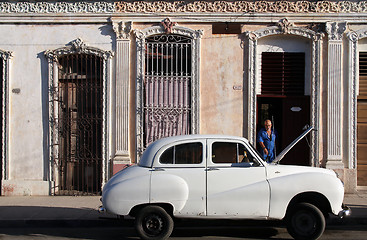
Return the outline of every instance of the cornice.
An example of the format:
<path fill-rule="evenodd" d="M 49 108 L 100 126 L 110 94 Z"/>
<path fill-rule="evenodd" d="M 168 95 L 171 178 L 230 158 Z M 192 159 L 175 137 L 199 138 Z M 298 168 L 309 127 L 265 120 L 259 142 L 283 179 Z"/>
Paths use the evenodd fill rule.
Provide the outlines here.
<path fill-rule="evenodd" d="M 88 1 L 78 1 L 72 2 L 66 1 L 48 2 L 10 1 L 0 2 L 0 14 L 58 14 L 62 13 L 69 14 L 101 14 L 105 13 L 109 14 L 116 13 L 250 13 L 342 13 L 367 13 L 367 1 L 285 1 L 215 1 L 207 0 L 205 1 Z"/>

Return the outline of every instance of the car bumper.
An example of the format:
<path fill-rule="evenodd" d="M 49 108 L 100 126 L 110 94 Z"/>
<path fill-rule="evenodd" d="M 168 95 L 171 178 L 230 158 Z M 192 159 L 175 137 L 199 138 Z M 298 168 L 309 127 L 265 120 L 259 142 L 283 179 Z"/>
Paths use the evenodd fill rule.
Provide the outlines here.
<path fill-rule="evenodd" d="M 346 217 L 351 216 L 352 212 L 350 208 L 347 206 L 343 204 L 342 206 L 342 210 L 341 210 L 338 215 L 341 219 L 342 218 Z"/>

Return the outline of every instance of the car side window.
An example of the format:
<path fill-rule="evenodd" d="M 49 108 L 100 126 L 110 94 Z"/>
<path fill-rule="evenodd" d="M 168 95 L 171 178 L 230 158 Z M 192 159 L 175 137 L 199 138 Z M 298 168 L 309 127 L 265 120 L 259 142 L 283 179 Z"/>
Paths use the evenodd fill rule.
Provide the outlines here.
<path fill-rule="evenodd" d="M 213 163 L 237 163 L 237 145 L 236 143 L 222 142 L 214 142 L 212 146 L 212 159 Z"/>
<path fill-rule="evenodd" d="M 159 160 L 161 164 L 200 164 L 202 161 L 203 148 L 202 143 L 187 143 L 185 144 L 181 144 L 173 146 L 164 151 Z"/>
<path fill-rule="evenodd" d="M 255 163 L 258 165 L 257 161 L 254 158 L 251 153 L 247 150 L 245 146 L 239 143 L 223 142 L 216 142 L 212 144 L 212 162 L 215 163 L 230 163 L 234 164 L 243 163 L 248 163 L 252 165 Z"/>

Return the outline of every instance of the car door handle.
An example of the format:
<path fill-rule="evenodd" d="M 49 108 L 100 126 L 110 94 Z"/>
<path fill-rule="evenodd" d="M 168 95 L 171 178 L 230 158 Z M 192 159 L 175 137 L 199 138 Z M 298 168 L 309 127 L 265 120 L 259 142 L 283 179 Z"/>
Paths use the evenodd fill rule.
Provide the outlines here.
<path fill-rule="evenodd" d="M 161 168 L 154 168 L 150 171 L 165 171 L 165 169 Z"/>
<path fill-rule="evenodd" d="M 219 168 L 209 167 L 211 168 L 207 168 L 207 172 L 208 171 L 221 170 Z"/>

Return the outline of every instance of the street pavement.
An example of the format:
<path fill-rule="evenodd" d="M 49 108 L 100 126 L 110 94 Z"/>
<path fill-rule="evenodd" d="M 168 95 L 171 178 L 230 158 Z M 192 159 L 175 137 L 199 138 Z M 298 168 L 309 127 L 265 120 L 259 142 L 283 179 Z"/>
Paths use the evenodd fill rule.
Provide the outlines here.
<path fill-rule="evenodd" d="M 119 226 L 122 222 L 116 216 L 104 213 L 99 213 L 97 208 L 101 205 L 100 196 L 14 196 L 10 197 L 0 196 L 0 228 L 13 227 L 98 227 Z M 353 214 L 349 217 L 344 219 L 332 218 L 327 224 L 335 225 L 346 224 L 353 225 L 367 225 L 367 191 L 361 191 L 355 194 L 345 194 L 344 203 L 351 208 Z"/>

